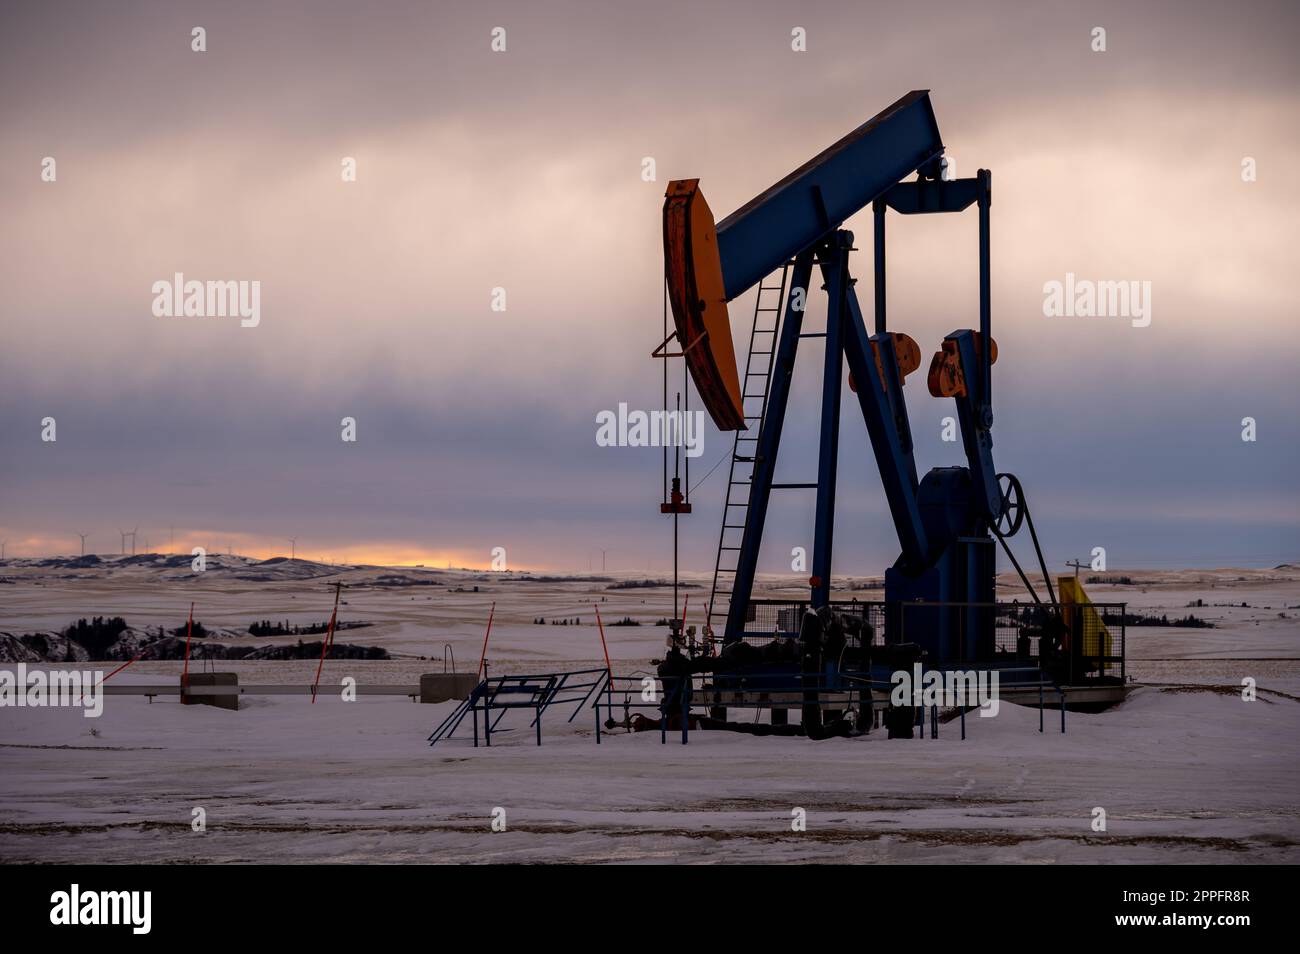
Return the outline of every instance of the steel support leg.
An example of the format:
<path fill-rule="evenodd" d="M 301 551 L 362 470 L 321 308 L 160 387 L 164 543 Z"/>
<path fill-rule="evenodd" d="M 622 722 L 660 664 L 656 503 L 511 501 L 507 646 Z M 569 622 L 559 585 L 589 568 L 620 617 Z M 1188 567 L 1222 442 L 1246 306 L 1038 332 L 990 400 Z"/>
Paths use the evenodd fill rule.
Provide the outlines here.
<path fill-rule="evenodd" d="M 841 230 L 822 252 L 824 260 L 829 260 L 823 267 L 828 300 L 820 430 L 820 444 L 812 570 L 811 597 L 812 609 L 818 609 L 828 604 L 831 573 L 843 367 L 842 333 L 845 321 L 847 289 L 850 281 L 847 264 L 852 235 Z"/>

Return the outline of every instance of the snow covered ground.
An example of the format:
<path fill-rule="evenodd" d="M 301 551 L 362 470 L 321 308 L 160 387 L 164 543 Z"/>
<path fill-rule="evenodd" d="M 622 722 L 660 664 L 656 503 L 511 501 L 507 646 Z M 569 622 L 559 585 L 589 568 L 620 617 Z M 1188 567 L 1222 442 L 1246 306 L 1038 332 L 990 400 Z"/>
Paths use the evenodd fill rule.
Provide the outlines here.
<path fill-rule="evenodd" d="M 1106 714 L 1069 714 L 1064 737 L 1051 717 L 1040 735 L 1037 711 L 1006 704 L 995 719 L 968 718 L 968 739 L 961 742 L 955 722 L 942 726 L 939 739 L 887 740 L 882 734 L 823 742 L 695 731 L 688 746 L 654 733 L 608 735 L 596 746 L 589 712 L 568 725 L 552 713 L 538 749 L 522 712 L 508 716 L 491 749 L 471 747 L 468 730 L 430 750 L 424 738 L 451 706 L 414 705 L 404 697 L 321 698 L 245 696 L 239 712 L 111 695 L 97 720 L 74 709 L 0 709 L 0 861 L 588 861 L 1300 862 L 1300 625 L 1300 571 L 1164 575 L 1147 588 L 1090 586 L 1094 600 L 1126 599 L 1141 611 L 1185 615 L 1189 600 L 1252 605 L 1192 610 L 1223 625 L 1219 629 L 1130 628 L 1129 671 L 1150 684 Z M 606 595 L 603 616 L 640 616 L 647 625 L 608 629 L 618 670 L 642 669 L 661 651 L 664 630 L 652 624 L 672 606 L 663 590 L 607 590 L 599 583 L 480 583 L 481 593 L 453 593 L 467 581 L 457 578 L 431 592 L 345 590 L 349 614 L 383 624 L 347 637 L 411 655 L 390 663 L 328 661 L 324 681 L 411 682 L 420 671 L 442 670 L 442 642 L 453 642 L 461 670 L 476 663 L 489 602 L 498 603 L 490 655 L 497 671 L 574 665 L 600 656 L 589 603 Z M 108 577 L 54 579 L 9 567 L 0 597 L 0 632 L 56 629 L 83 615 L 122 614 L 134 625 L 174 625 L 178 604 L 201 600 L 195 616 L 219 625 L 292 612 L 295 623 L 328 616 L 326 581 L 244 581 L 233 595 L 212 580 L 163 582 L 140 573 L 129 586 Z M 307 682 L 315 666 L 301 662 L 237 664 L 243 682 Z M 173 682 L 179 663 L 133 665 L 113 682 Z M 535 626 L 532 616 L 582 616 L 583 626 Z M 1235 688 L 1248 675 L 1263 689 L 1257 702 L 1242 702 Z M 806 811 L 806 831 L 791 830 L 796 808 Z M 1092 830 L 1097 808 L 1106 812 L 1106 832 Z M 206 832 L 191 828 L 196 809 L 204 809 Z M 496 809 L 504 810 L 505 831 L 491 830 Z"/>

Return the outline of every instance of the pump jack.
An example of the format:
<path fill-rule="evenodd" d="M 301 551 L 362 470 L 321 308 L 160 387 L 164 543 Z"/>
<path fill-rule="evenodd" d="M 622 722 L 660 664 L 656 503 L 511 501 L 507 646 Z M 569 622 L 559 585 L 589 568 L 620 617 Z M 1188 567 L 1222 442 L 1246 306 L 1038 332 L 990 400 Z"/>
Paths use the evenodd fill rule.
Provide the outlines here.
<path fill-rule="evenodd" d="M 760 421 L 757 438 L 738 435 L 733 460 L 753 462 L 746 501 L 725 507 L 711 609 L 727 601 L 723 646 L 744 638 L 770 494 L 775 488 L 816 487 L 810 605 L 824 608 L 830 597 L 840 413 L 844 362 L 872 445 L 901 552 L 885 575 L 886 641 L 901 642 L 904 634 L 935 664 L 993 655 L 996 545 L 1000 541 L 1036 603 L 1043 605 L 1006 541 L 1027 521 L 1053 607 L 1057 603 L 1018 479 L 996 471 L 992 454 L 992 368 L 998 349 L 991 333 L 989 218 L 992 194 L 989 170 L 967 179 L 944 179 L 943 146 L 927 91 L 913 91 L 715 225 L 696 178 L 670 182 L 664 206 L 665 273 L 676 336 L 699 395 L 718 429 L 741 431 Z M 908 215 L 961 212 L 973 206 L 978 208 L 979 276 L 979 329 L 959 329 L 946 336 L 931 363 L 926 381 L 931 395 L 955 400 L 967 466 L 937 467 L 918 480 L 903 384 L 920 365 L 921 350 L 911 337 L 886 326 L 886 211 Z M 779 485 L 773 481 L 798 344 L 806 299 L 815 267 L 828 300 L 816 484 Z M 745 406 L 750 395 L 736 373 L 727 304 L 780 268 L 784 298 L 769 380 L 760 407 Z M 840 226 L 868 204 L 874 212 L 874 334 L 866 327 L 848 264 L 854 236 Z M 738 545 L 726 546 L 729 529 L 742 531 Z M 741 440 L 755 444 L 752 454 L 739 455 Z M 727 551 L 738 554 L 734 567 L 722 565 Z M 728 511 L 744 508 L 743 523 Z"/>

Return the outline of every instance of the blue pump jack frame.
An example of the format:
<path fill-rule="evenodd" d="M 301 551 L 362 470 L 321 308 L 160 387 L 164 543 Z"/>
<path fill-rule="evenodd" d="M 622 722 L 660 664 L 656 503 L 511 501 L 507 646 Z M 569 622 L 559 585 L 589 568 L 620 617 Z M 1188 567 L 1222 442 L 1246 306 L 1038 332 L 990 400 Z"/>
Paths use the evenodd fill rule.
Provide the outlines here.
<path fill-rule="evenodd" d="M 991 172 L 982 168 L 974 178 L 954 180 L 922 176 L 915 181 L 899 182 L 873 203 L 875 247 L 875 331 L 884 335 L 886 327 L 885 211 L 888 207 L 904 215 L 961 212 L 975 204 L 978 210 L 980 340 L 991 341 L 991 285 L 990 240 Z M 988 519 L 995 521 L 1002 511 L 1001 495 L 992 456 L 992 349 L 986 346 L 977 353 L 974 339 L 967 329 L 947 336 L 957 342 L 964 368 L 979 368 L 979 373 L 967 381 L 968 394 L 956 400 L 965 453 L 977 494 Z"/>
<path fill-rule="evenodd" d="M 829 599 L 843 366 L 846 361 L 857 385 L 856 394 L 869 434 L 899 537 L 909 557 L 921 562 L 928 548 L 917 499 L 917 479 L 904 397 L 896 374 L 890 337 L 868 335 L 847 263 L 853 240 L 852 232 L 838 230 L 815 250 L 829 300 L 823 384 L 816 514 L 812 560 L 814 605 L 824 605 Z M 806 298 L 814 258 L 814 251 L 806 251 L 795 260 L 763 426 L 759 436 L 748 510 L 724 639 L 729 642 L 742 638 L 771 491 L 779 486 L 773 480 L 794 365 L 801 333 L 803 312 L 796 306 Z M 891 358 L 877 365 L 872 352 L 873 340 Z M 886 368 L 887 381 L 881 378 L 880 367 Z"/>
<path fill-rule="evenodd" d="M 856 383 L 856 395 L 870 439 L 902 553 L 900 564 L 919 571 L 947 555 L 934 552 L 921 512 L 912 438 L 892 337 L 888 332 L 886 306 L 885 212 L 890 207 L 903 214 L 963 211 L 974 203 L 979 207 L 979 300 L 981 341 L 991 341 L 989 210 L 991 203 L 991 173 L 982 169 L 974 179 L 942 180 L 936 160 L 914 181 L 896 183 L 873 202 L 875 259 L 874 334 L 869 334 L 855 292 L 848 262 L 853 233 L 838 228 L 795 257 L 762 428 L 759 434 L 745 526 L 729 606 L 724 643 L 743 639 L 771 490 L 783 487 L 773 481 L 803 316 L 813 264 L 819 266 L 828 300 L 811 589 L 812 606 L 829 603 L 843 366 L 846 361 Z M 953 332 L 965 369 L 978 368 L 978 374 L 968 376 L 966 396 L 957 399 L 959 421 L 977 502 L 989 522 L 1001 515 L 1002 501 L 992 457 L 991 347 L 976 350 L 973 335 L 968 330 Z M 964 592 L 947 595 L 952 600 L 972 599 L 983 583 L 967 575 Z"/>

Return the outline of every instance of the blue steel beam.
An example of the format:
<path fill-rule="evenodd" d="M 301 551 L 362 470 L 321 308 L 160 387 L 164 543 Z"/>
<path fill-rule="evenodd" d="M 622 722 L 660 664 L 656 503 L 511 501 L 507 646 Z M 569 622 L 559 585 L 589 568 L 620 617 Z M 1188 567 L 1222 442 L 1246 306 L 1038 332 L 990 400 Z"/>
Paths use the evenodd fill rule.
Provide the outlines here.
<path fill-rule="evenodd" d="M 902 214 L 961 212 L 979 200 L 984 189 L 979 178 L 949 180 L 920 178 L 914 181 L 899 183 L 885 193 L 881 203 L 877 203 L 877 211 L 883 211 L 884 204 Z"/>
<path fill-rule="evenodd" d="M 927 90 L 911 92 L 718 223 L 717 244 L 722 267 L 726 300 L 733 300 L 787 260 L 815 244 L 901 180 L 941 155 L 944 149 Z"/>
<path fill-rule="evenodd" d="M 963 447 L 975 487 L 977 500 L 989 521 L 996 521 L 1002 513 L 1001 492 L 992 455 L 992 440 L 991 429 L 985 426 L 980 418 L 989 404 L 985 394 L 986 359 L 990 351 L 987 347 L 977 348 L 974 334 L 969 328 L 951 333 L 946 337 L 956 343 L 963 369 L 972 369 L 966 375 L 966 394 L 955 398 L 963 441 Z M 981 337 L 981 342 L 989 340 Z"/>
<path fill-rule="evenodd" d="M 907 420 L 906 404 L 901 388 L 892 376 L 884 382 L 874 357 L 873 342 L 882 347 L 885 354 L 892 355 L 892 344 L 886 336 L 869 337 L 853 287 L 850 282 L 846 287 L 843 348 L 848 365 L 856 383 L 856 394 L 871 441 L 887 500 L 906 564 L 917 569 L 926 566 L 930 544 L 921 517 L 917 495 L 918 485 L 909 431 L 898 423 Z"/>
<path fill-rule="evenodd" d="M 845 303 L 850 286 L 848 256 L 852 243 L 851 233 L 840 232 L 818 252 L 824 264 L 822 268 L 828 297 L 820 430 L 820 446 L 815 516 L 811 591 L 810 596 L 814 608 L 828 605 L 831 574 L 843 368 L 842 338 L 846 312 Z"/>

